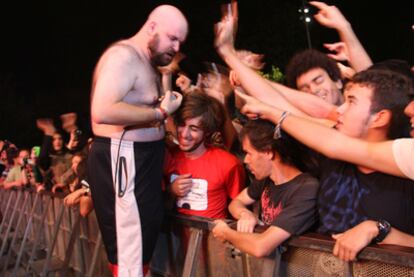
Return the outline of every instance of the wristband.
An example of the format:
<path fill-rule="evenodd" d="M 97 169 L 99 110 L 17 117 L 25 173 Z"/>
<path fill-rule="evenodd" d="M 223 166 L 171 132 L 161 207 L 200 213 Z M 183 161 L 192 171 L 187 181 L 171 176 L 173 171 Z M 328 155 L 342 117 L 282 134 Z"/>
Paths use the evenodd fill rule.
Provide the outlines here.
<path fill-rule="evenodd" d="M 389 233 L 391 231 L 391 227 L 390 223 L 385 220 L 381 219 L 377 222 L 378 234 L 374 239 L 375 242 L 377 243 L 382 242 Z"/>
<path fill-rule="evenodd" d="M 167 114 L 166 110 L 161 107 L 159 107 L 159 109 L 161 112 L 163 116 L 163 120 L 165 120 L 168 116 L 168 112 Z"/>
<path fill-rule="evenodd" d="M 274 129 L 273 139 L 277 140 L 281 138 L 282 136 L 281 132 L 281 128 L 282 124 L 285 119 L 289 114 L 289 112 L 285 111 L 283 111 L 281 116 L 279 120 Z"/>
<path fill-rule="evenodd" d="M 156 111 L 156 119 L 160 121 L 161 121 L 165 120 L 168 116 L 168 114 L 163 108 L 159 107 L 155 109 Z M 161 114 L 161 117 L 157 116 L 160 114 Z"/>

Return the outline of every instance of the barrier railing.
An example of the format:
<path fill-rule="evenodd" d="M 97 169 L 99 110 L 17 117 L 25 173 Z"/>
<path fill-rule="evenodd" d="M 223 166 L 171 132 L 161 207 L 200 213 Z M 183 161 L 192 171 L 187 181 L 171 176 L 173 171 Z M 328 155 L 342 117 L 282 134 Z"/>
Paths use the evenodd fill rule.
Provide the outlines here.
<path fill-rule="evenodd" d="M 70 208 L 63 205 L 63 194 L 52 194 L 48 192 L 36 192 L 30 188 L 21 188 L 10 190 L 0 189 L 0 206 L 3 217 L 0 226 L 1 247 L 0 266 L 0 276 L 53 276 L 57 274 L 61 276 L 111 276 L 107 268 L 107 262 L 95 216 L 93 212 L 86 218 L 80 217 L 78 208 Z"/>
<path fill-rule="evenodd" d="M 342 262 L 331 254 L 334 242 L 331 238 L 317 234 L 308 234 L 290 239 L 283 247 L 279 247 L 269 256 L 262 258 L 256 258 L 240 251 L 228 243 L 222 243 L 215 239 L 210 232 L 213 226 L 213 221 L 205 218 L 178 215 L 168 215 L 159 238 L 148 276 L 313 276 L 414 276 L 414 249 L 387 245 L 366 247 L 358 256 L 358 260 L 354 262 Z M 0 207 L 3 218 L 0 224 L 0 276 L 23 276 L 28 274 L 39 276 L 80 276 L 110 276 L 100 234 L 94 212 L 85 218 L 80 217 L 78 209 L 63 206 L 63 195 L 57 195 L 46 192 L 37 193 L 30 189 L 0 190 Z M 231 227 L 236 224 L 229 220 Z M 256 231 L 262 232 L 263 228 Z"/>

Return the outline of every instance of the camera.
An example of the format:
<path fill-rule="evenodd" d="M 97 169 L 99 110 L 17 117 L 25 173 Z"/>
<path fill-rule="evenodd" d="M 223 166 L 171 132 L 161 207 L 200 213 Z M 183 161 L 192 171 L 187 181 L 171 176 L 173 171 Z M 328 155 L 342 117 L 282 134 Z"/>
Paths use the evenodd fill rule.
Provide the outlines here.
<path fill-rule="evenodd" d="M 75 140 L 79 140 L 80 136 L 82 135 L 82 131 L 80 129 L 76 129 L 78 130 L 75 130 L 74 134 L 74 138 Z"/>

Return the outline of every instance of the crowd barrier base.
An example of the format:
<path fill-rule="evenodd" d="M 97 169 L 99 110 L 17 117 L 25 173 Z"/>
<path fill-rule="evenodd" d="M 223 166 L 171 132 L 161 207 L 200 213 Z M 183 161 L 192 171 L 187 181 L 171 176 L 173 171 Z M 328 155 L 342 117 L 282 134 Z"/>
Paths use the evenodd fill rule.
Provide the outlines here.
<path fill-rule="evenodd" d="M 241 252 L 229 243 L 222 243 L 215 239 L 210 231 L 214 225 L 212 221 L 206 218 L 177 215 L 169 215 L 164 226 L 158 241 L 150 269 L 150 276 L 194 276 L 198 277 L 211 276 L 243 276 L 247 277 L 254 276 L 260 276 L 264 277 L 275 276 L 304 277 L 309 276 L 326 277 L 330 276 L 341 277 L 355 276 L 364 277 L 414 276 L 414 248 L 402 247 L 390 245 L 370 245 L 360 252 L 357 261 L 351 262 L 343 262 L 331 254 L 335 242 L 329 237 L 313 233 L 291 238 L 288 242 L 276 249 L 271 255 L 261 258 L 257 258 Z M 235 222 L 229 222 L 231 227 L 235 228 Z M 258 233 L 264 230 L 259 228 Z"/>
<path fill-rule="evenodd" d="M 314 276 L 321 277 L 330 276 L 341 277 L 414 276 L 414 249 L 389 245 L 375 245 L 366 247 L 358 256 L 357 262 L 343 262 L 331 254 L 335 242 L 328 237 L 312 233 L 293 238 L 266 257 L 256 258 L 240 251 L 229 243 L 223 243 L 215 239 L 211 233 L 213 221 L 205 218 L 179 215 L 167 215 L 157 244 L 147 277 L 169 276 L 198 277 L 211 276 L 215 277 L 228 276 L 258 277 L 279 276 L 299 277 Z M 0 189 L 0 209 L 1 213 L 0 234 L 0 276 L 111 276 L 107 266 L 107 261 L 94 212 L 85 218 L 80 217 L 78 208 L 70 208 L 63 205 L 63 195 L 57 195 L 46 192 L 38 193 L 28 188 L 9 190 Z M 236 222 L 228 220 L 228 224 L 234 228 Z"/>

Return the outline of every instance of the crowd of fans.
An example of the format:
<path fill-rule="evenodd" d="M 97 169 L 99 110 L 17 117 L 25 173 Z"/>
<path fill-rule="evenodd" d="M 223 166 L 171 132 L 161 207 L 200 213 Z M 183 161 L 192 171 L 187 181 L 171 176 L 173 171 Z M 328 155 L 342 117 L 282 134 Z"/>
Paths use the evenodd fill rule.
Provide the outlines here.
<path fill-rule="evenodd" d="M 84 217 L 90 212 L 92 203 L 87 189 L 88 185 L 86 179 L 86 164 L 88 148 L 93 139 L 85 138 L 81 131 L 76 124 L 77 116 L 74 112 L 61 115 L 62 129 L 69 135 L 69 140 L 65 142 L 64 135 L 58 131 L 51 119 L 38 119 L 36 122 L 37 126 L 44 134 L 42 146 L 35 146 L 30 149 L 20 148 L 14 144 L 6 140 L 0 140 L 1 158 L 1 165 L 2 176 L 0 181 L 0 185 L 5 189 L 9 189 L 21 187 L 31 187 L 38 192 L 45 190 L 55 193 L 61 192 L 69 195 L 64 200 L 67 205 L 74 205 L 82 201 L 81 209 L 81 213 Z"/>
<path fill-rule="evenodd" d="M 178 62 L 163 68 L 162 72 L 166 80 L 176 77 L 175 84 L 184 96 L 181 106 L 167 121 L 167 148 L 163 178 L 163 187 L 167 210 L 180 213 L 217 219 L 213 233 L 216 238 L 230 242 L 241 250 L 256 256 L 267 255 L 288 238 L 309 231 L 315 231 L 333 236 L 336 242 L 333 254 L 346 261 L 354 260 L 360 250 L 371 243 L 385 243 L 414 247 L 414 172 L 411 160 L 414 155 L 413 139 L 402 139 L 413 135 L 414 101 L 414 74 L 407 62 L 395 59 L 374 64 L 353 32 L 350 24 L 336 7 L 317 2 L 309 2 L 319 10 L 315 18 L 320 24 L 338 31 L 341 42 L 326 45 L 329 55 L 313 49 L 300 52 L 291 59 L 286 71 L 286 84 L 276 83 L 262 77 L 257 71 L 263 68 L 262 55 L 245 50 L 234 50 L 234 38 L 237 22 L 237 12 L 233 4 L 233 14 L 227 14 L 216 28 L 216 48 L 228 68 L 213 63 L 193 82 L 185 72 L 180 71 Z M 7 141 L 0 141 L 1 157 L 1 186 L 5 189 L 31 185 L 37 190 L 64 191 L 68 193 L 64 201 L 68 205 L 81 205 L 81 214 L 85 217 L 93 207 L 85 171 L 88 149 L 92 139 L 85 138 L 76 126 L 76 113 L 62 115 L 62 129 L 70 135 L 67 143 L 49 119 L 37 119 L 37 126 L 45 134 L 41 148 L 23 149 Z M 237 220 L 237 230 L 230 229 L 222 218 L 231 217 Z M 269 225 L 264 233 L 254 233 L 254 227 L 260 224 Z M 249 208 L 256 203 L 256 209 Z"/>

